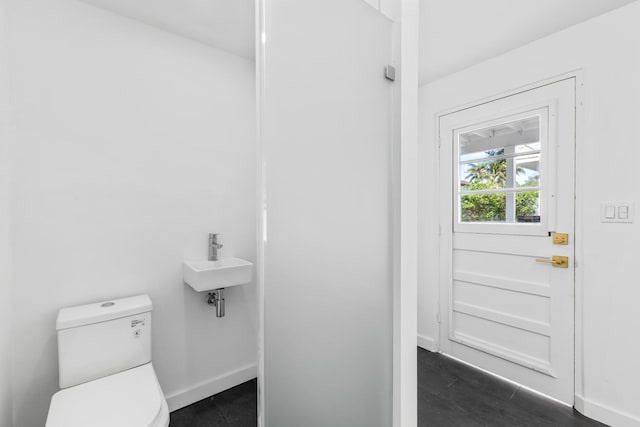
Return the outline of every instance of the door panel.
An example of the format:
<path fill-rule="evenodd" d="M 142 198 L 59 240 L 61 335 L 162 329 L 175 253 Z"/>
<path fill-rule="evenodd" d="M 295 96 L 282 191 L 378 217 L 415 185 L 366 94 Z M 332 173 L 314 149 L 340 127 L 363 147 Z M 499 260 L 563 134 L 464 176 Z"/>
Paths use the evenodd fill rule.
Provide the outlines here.
<path fill-rule="evenodd" d="M 264 366 L 267 427 L 384 426 L 392 425 L 392 328 L 392 255 L 390 194 L 392 84 L 383 74 L 392 57 L 392 22 L 361 0 L 329 0 L 312 2 L 293 0 L 265 0 L 261 117 L 261 133 L 266 227 L 262 244 L 264 252 Z"/>
<path fill-rule="evenodd" d="M 574 210 L 575 80 L 568 79 L 472 107 L 440 117 L 441 211 L 442 238 L 441 247 L 441 350 L 446 353 L 568 403 L 573 403 L 574 371 Z M 559 268 L 548 262 L 553 254 L 569 258 L 569 268 Z M 569 233 L 568 245 L 554 245 L 551 232 Z"/>

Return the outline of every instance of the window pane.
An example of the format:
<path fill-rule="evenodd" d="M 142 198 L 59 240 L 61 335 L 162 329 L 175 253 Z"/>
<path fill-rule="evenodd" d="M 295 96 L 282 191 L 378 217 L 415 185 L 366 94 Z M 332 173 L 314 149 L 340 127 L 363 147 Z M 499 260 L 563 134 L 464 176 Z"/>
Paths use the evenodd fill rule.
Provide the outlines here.
<path fill-rule="evenodd" d="M 540 185 L 540 154 L 524 156 L 515 158 L 516 174 L 516 183 L 517 187 L 536 187 Z"/>
<path fill-rule="evenodd" d="M 458 139 L 458 158 L 460 222 L 540 223 L 540 197 L 538 188 L 540 187 L 541 153 L 540 131 L 541 116 L 535 115 L 529 117 L 471 131 L 460 133 Z M 511 190 L 530 187 L 532 191 L 519 192 Z"/>
<path fill-rule="evenodd" d="M 529 192 L 516 193 L 516 214 L 517 222 L 522 223 L 540 223 L 540 216 L 539 193 L 538 191 L 531 191 Z"/>
<path fill-rule="evenodd" d="M 460 199 L 461 222 L 506 222 L 506 193 L 494 193 L 492 194 L 480 194 L 462 195 Z"/>
<path fill-rule="evenodd" d="M 540 150 L 540 116 L 530 117 L 490 127 L 466 132 L 459 135 L 459 158 L 461 162 L 479 159 L 489 158 L 496 155 L 517 153 L 518 155 Z"/>
<path fill-rule="evenodd" d="M 499 159 L 501 160 L 473 163 L 466 163 L 460 164 L 460 191 L 479 190 L 505 188 L 507 180 L 507 159 Z"/>
<path fill-rule="evenodd" d="M 516 220 L 520 223 L 536 223 L 540 222 L 539 191 L 528 191 L 530 192 L 509 193 L 473 194 L 461 195 L 460 200 L 461 222 L 507 222 L 507 203 L 511 197 L 515 197 L 516 211 Z"/>
<path fill-rule="evenodd" d="M 482 151 L 475 151 L 463 154 L 460 154 L 460 163 L 471 163 L 485 160 L 489 160 L 495 157 L 502 156 L 507 156 L 533 154 L 539 153 L 540 149 L 540 142 L 535 143 L 514 145 L 507 147 L 495 147 L 490 150 Z"/>

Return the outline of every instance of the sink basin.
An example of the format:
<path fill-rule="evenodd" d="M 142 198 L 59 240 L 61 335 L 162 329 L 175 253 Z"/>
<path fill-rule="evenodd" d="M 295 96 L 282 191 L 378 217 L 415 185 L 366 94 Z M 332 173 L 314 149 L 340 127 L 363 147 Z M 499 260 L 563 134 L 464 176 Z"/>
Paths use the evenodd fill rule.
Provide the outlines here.
<path fill-rule="evenodd" d="M 238 258 L 223 258 L 216 261 L 185 261 L 183 264 L 183 280 L 196 291 L 201 292 L 222 288 L 245 284 L 251 282 L 252 278 L 252 263 L 248 261 Z"/>

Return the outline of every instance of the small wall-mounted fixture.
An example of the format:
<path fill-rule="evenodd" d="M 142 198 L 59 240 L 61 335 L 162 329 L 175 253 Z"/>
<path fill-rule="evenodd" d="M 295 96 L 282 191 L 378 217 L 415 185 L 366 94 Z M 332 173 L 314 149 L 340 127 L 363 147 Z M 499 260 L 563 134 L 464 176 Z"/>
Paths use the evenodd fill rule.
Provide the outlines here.
<path fill-rule="evenodd" d="M 218 244 L 217 239 L 218 234 L 209 233 L 209 261 L 183 261 L 183 281 L 197 292 L 207 292 L 207 303 L 211 306 L 216 307 L 216 317 L 222 317 L 225 315 L 225 309 L 224 288 L 250 283 L 252 279 L 252 263 L 243 259 L 237 258 L 218 258 L 218 250 L 223 246 Z"/>
<path fill-rule="evenodd" d="M 396 72 L 395 67 L 394 67 L 391 65 L 387 65 L 385 68 L 385 78 L 393 82 L 396 78 Z"/>

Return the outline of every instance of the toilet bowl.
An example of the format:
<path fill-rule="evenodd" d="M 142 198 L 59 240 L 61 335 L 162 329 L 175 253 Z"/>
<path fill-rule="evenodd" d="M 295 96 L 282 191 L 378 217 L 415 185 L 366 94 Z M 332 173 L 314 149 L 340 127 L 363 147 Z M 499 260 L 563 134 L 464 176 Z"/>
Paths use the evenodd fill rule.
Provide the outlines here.
<path fill-rule="evenodd" d="M 59 354 L 60 390 L 52 398 L 45 427 L 168 427 L 170 413 L 151 361 L 150 344 L 151 318 L 151 301 L 147 295 L 134 297 L 69 308 L 60 311 L 57 322 Z"/>
<path fill-rule="evenodd" d="M 129 427 L 165 427 L 169 425 L 169 414 L 167 405 L 159 385 L 151 363 L 126 371 L 62 390 L 56 393 L 52 399 L 47 420 L 46 427 L 111 427 L 116 426 Z"/>

